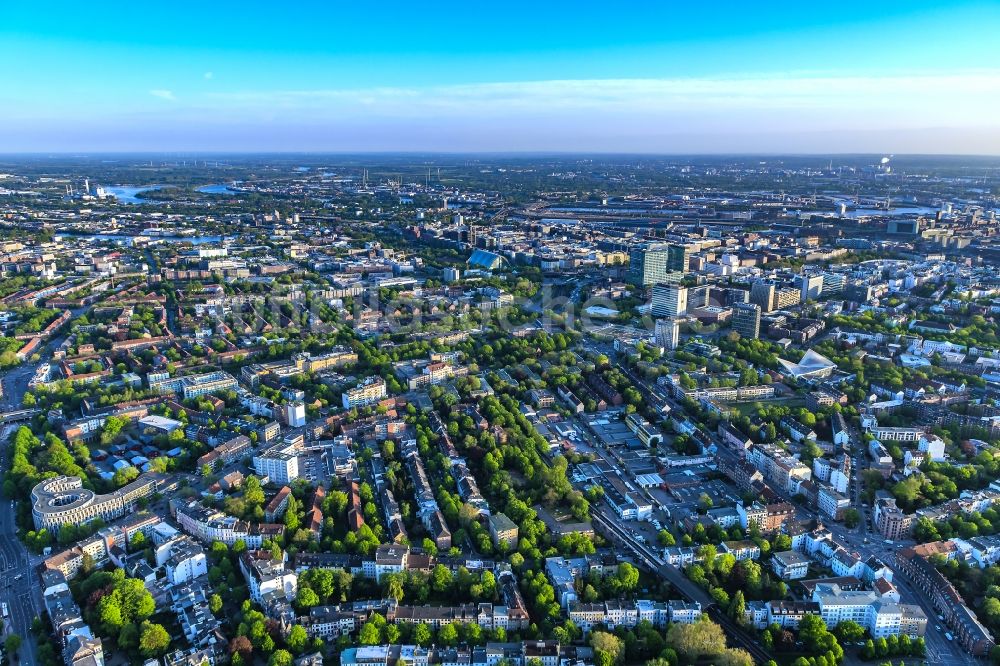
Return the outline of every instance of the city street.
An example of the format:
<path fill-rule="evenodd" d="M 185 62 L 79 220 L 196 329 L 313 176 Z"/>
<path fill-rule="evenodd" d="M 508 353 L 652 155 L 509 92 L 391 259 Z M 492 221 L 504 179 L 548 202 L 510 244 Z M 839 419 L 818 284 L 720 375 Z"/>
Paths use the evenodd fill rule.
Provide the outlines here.
<path fill-rule="evenodd" d="M 41 558 L 31 556 L 18 537 L 13 504 L 10 500 L 2 499 L 0 507 L 0 600 L 7 605 L 9 617 L 3 618 L 8 630 L 24 638 L 20 649 L 21 663 L 35 664 L 35 646 L 30 630 L 33 619 L 39 615 L 43 606 L 40 586 L 36 582 L 34 568 Z M 17 426 L 8 426 L 0 434 L 0 470 L 6 471 L 10 464 L 9 436 Z"/>
<path fill-rule="evenodd" d="M 7 631 L 15 633 L 23 638 L 20 650 L 20 662 L 24 664 L 36 664 L 36 647 L 30 631 L 33 620 L 40 615 L 44 607 L 42 593 L 35 571 L 43 557 L 29 553 L 18 536 L 14 502 L 3 497 L 0 501 L 0 602 L 7 604 L 9 617 L 4 618 Z M 22 401 L 29 383 L 40 363 L 26 363 L 15 367 L 2 377 L 3 396 L 0 400 L 0 416 L 21 410 Z M 15 423 L 6 424 L 4 418 L 0 433 L 0 473 L 6 473 L 11 464 L 10 438 L 19 426 Z M 41 351 L 44 358 L 66 338 L 61 335 L 50 341 Z M 74 311 L 75 317 L 83 310 Z"/>

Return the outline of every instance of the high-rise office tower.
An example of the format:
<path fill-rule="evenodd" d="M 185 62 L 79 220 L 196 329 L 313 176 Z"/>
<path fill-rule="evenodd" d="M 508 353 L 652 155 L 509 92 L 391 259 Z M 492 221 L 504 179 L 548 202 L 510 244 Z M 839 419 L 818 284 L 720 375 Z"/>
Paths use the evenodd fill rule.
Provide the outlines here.
<path fill-rule="evenodd" d="M 689 266 L 689 250 L 685 245 L 671 244 L 667 246 L 667 269 L 672 272 L 687 273 Z"/>
<path fill-rule="evenodd" d="M 824 278 L 823 274 L 816 274 L 814 275 L 805 275 L 801 276 L 801 301 L 804 302 L 810 300 L 817 300 L 823 292 L 824 286 Z"/>
<path fill-rule="evenodd" d="M 752 283 L 750 294 L 750 302 L 759 306 L 762 312 L 769 312 L 775 308 L 775 292 L 776 288 L 773 282 L 762 280 L 757 280 Z"/>
<path fill-rule="evenodd" d="M 729 305 L 734 305 L 738 303 L 748 303 L 750 295 L 748 291 L 741 289 L 731 288 L 726 290 L 727 295 L 726 304 Z"/>
<path fill-rule="evenodd" d="M 732 321 L 732 329 L 740 334 L 741 338 L 748 339 L 758 339 L 760 331 L 761 307 L 754 303 L 738 303 L 734 305 L 734 313 Z"/>
<path fill-rule="evenodd" d="M 794 288 L 779 288 L 775 290 L 774 309 L 782 309 L 796 305 L 801 302 L 801 290 Z"/>
<path fill-rule="evenodd" d="M 823 274 L 823 282 L 822 293 L 830 296 L 842 293 L 847 282 L 847 276 L 842 273 L 836 273 L 828 272 Z"/>
<path fill-rule="evenodd" d="M 688 289 L 676 284 L 658 284 L 653 286 L 651 310 L 652 314 L 657 317 L 675 317 L 685 314 L 688 308 Z"/>
<path fill-rule="evenodd" d="M 670 244 L 657 244 L 633 247 L 630 251 L 629 257 L 630 263 L 628 278 L 631 283 L 641 286 L 663 283 L 679 282 L 687 268 L 688 262 L 688 251 L 685 246 Z"/>
<path fill-rule="evenodd" d="M 711 288 L 706 285 L 701 285 L 688 288 L 687 301 L 687 305 L 688 309 L 701 308 L 710 305 L 710 296 Z"/>

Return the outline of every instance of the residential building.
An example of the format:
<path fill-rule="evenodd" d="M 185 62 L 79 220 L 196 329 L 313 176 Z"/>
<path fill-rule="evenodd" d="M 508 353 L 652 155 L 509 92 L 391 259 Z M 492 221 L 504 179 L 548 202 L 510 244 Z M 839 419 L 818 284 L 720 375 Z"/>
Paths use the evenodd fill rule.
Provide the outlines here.
<path fill-rule="evenodd" d="M 58 476 L 41 481 L 31 490 L 32 514 L 36 530 L 45 529 L 55 533 L 65 524 L 82 525 L 98 517 L 107 522 L 125 515 L 133 510 L 139 501 L 152 495 L 167 483 L 168 477 L 154 473 L 144 473 L 128 484 L 108 494 L 99 495 L 84 487 L 79 477 Z"/>
<path fill-rule="evenodd" d="M 286 486 L 299 477 L 299 449 L 295 444 L 279 443 L 254 455 L 253 460 L 253 465 L 258 476 L 265 477 L 272 483 Z"/>
<path fill-rule="evenodd" d="M 802 302 L 819 299 L 823 292 L 824 286 L 824 274 L 815 274 L 813 275 L 804 275 L 800 277 L 801 289 L 800 298 Z"/>
<path fill-rule="evenodd" d="M 503 513 L 496 513 L 488 517 L 487 520 L 489 531 L 495 546 L 498 546 L 502 542 L 506 542 L 508 550 L 512 551 L 517 550 L 519 530 L 517 525 Z"/>
<path fill-rule="evenodd" d="M 808 572 L 810 559 L 802 554 L 793 550 L 778 552 L 772 554 L 771 563 L 772 568 L 777 576 L 784 580 L 794 580 L 805 578 Z"/>
<path fill-rule="evenodd" d="M 929 597 L 934 608 L 940 614 L 960 645 L 973 656 L 980 657 L 988 656 L 996 644 L 990 632 L 979 620 L 974 612 L 965 603 L 961 595 L 941 572 L 930 561 L 919 555 L 914 548 L 905 548 L 899 551 L 896 561 L 901 572 Z"/>
<path fill-rule="evenodd" d="M 662 444 L 663 438 L 662 433 L 646 420 L 637 412 L 633 412 L 626 417 L 625 422 L 628 427 L 639 439 L 645 446 L 654 446 Z"/>
<path fill-rule="evenodd" d="M 343 407 L 346 409 L 369 406 L 387 397 L 387 390 L 385 380 L 377 376 L 373 376 L 364 380 L 356 387 L 345 391 L 342 396 Z"/>
<path fill-rule="evenodd" d="M 895 498 L 882 497 L 876 499 L 873 516 L 873 521 L 878 532 L 886 538 L 892 540 L 902 539 L 909 536 L 913 523 L 913 514 L 906 514 L 896 506 Z"/>
<path fill-rule="evenodd" d="M 203 575 L 207 575 L 208 568 L 205 554 L 201 545 L 188 537 L 179 537 L 169 543 L 169 555 L 164 563 L 167 580 L 172 584 L 179 585 L 190 581 Z"/>
<path fill-rule="evenodd" d="M 287 424 L 292 428 L 298 428 L 306 425 L 306 412 L 304 403 L 300 401 L 290 401 L 285 406 L 285 415 Z"/>
<path fill-rule="evenodd" d="M 754 542 L 746 540 L 739 540 L 737 541 L 725 541 L 720 544 L 719 549 L 719 554 L 732 554 L 737 561 L 752 560 L 760 559 L 761 554 L 761 548 Z"/>
<path fill-rule="evenodd" d="M 210 468 L 219 469 L 234 462 L 251 449 L 251 442 L 248 436 L 243 435 L 239 435 L 219 445 L 211 451 L 199 457 L 197 464 L 199 468 L 207 465 Z"/>
<path fill-rule="evenodd" d="M 295 599 L 297 588 L 297 576 L 295 572 L 286 568 L 284 559 L 274 559 L 270 551 L 248 550 L 240 554 L 239 562 L 240 568 L 247 582 L 251 600 L 265 606 L 272 598 L 289 602 Z"/>

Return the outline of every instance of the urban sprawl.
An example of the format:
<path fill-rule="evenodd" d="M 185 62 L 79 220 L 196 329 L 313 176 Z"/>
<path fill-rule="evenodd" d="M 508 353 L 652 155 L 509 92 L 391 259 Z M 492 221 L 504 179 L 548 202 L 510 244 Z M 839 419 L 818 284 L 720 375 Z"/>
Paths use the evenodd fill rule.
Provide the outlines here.
<path fill-rule="evenodd" d="M 49 666 L 155 665 L 558 666 L 905 663 L 955 665 L 1000 658 L 1000 409 L 1000 164 L 974 158 L 631 158 L 341 157 L 279 156 L 205 158 L 5 158 L 0 167 L 0 459 L 5 507 L 0 513 L 0 595 L 5 660 Z"/>

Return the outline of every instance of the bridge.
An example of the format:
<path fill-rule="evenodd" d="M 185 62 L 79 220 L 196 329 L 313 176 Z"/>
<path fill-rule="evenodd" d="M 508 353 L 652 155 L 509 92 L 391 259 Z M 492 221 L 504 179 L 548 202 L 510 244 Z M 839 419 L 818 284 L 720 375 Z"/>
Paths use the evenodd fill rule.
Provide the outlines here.
<path fill-rule="evenodd" d="M 25 422 L 41 412 L 37 409 L 23 409 L 9 412 L 0 413 L 0 425 L 5 425 L 20 422 Z"/>

